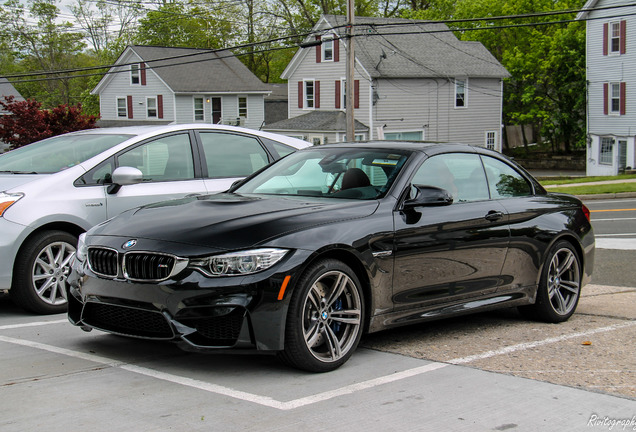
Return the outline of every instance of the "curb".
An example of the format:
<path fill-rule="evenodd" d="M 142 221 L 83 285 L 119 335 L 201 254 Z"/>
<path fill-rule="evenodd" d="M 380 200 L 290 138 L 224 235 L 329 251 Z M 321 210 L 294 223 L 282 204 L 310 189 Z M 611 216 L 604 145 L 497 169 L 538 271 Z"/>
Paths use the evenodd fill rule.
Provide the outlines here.
<path fill-rule="evenodd" d="M 609 199 L 632 198 L 636 198 L 636 192 L 623 192 L 621 193 L 616 193 L 598 194 L 576 195 L 576 197 L 582 200 L 586 200 Z"/>

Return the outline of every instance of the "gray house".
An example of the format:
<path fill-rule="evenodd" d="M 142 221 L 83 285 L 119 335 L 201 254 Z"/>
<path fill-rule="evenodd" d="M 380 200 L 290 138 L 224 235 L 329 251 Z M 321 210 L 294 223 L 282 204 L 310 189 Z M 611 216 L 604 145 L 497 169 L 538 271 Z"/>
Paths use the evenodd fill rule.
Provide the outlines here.
<path fill-rule="evenodd" d="M 461 142 L 501 150 L 501 136 L 503 79 L 510 75 L 481 43 L 460 41 L 442 24 L 401 19 L 356 17 L 354 104 L 355 126 L 355 139 L 395 139 Z M 281 76 L 288 81 L 289 119 L 265 125 L 266 130 L 303 138 L 314 143 L 339 142 L 345 140 L 346 41 L 344 37 L 346 17 L 325 14 L 319 21 L 305 42 L 317 45 L 299 49 Z"/>
<path fill-rule="evenodd" d="M 21 95 L 9 81 L 5 78 L 0 77 L 0 99 L 4 102 L 5 100 L 5 96 L 14 96 L 14 101 L 24 101 L 24 99 Z M 0 142 L 0 153 L 1 153 L 9 149 L 9 145 L 1 141 Z M 9 113 L 4 110 L 2 106 L 0 106 L 0 116 L 8 115 Z"/>
<path fill-rule="evenodd" d="M 231 52 L 199 49 L 144 46 L 128 46 L 121 55 L 116 63 L 91 92 L 100 96 L 101 126 L 136 124 L 210 123 L 239 125 L 259 130 L 264 121 L 264 97 L 272 91 L 254 75 Z"/>
<path fill-rule="evenodd" d="M 623 171 L 628 167 L 633 169 L 636 165 L 636 45 L 636 5 L 626 0 L 588 0 L 577 19 L 586 19 L 586 62 L 588 87 L 587 130 L 587 175 L 615 175 Z M 620 5 L 631 6 L 602 10 L 588 10 Z"/>

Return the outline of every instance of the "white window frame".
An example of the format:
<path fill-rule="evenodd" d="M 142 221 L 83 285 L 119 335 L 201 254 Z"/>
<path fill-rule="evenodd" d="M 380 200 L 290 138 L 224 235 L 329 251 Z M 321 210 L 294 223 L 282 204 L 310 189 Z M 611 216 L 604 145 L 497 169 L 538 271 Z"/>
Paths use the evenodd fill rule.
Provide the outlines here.
<path fill-rule="evenodd" d="M 238 96 L 237 101 L 237 103 L 238 117 L 242 117 L 247 119 L 248 115 L 248 100 L 247 96 Z M 242 108 L 242 102 L 244 102 L 244 106 Z"/>
<path fill-rule="evenodd" d="M 329 34 L 322 38 L 322 42 L 321 59 L 322 62 L 332 62 L 336 60 L 334 60 L 335 48 L 334 49 L 335 38 L 333 34 Z M 330 57 L 327 57 L 328 50 L 331 53 Z"/>
<path fill-rule="evenodd" d="M 621 83 L 619 82 L 609 82 L 608 102 L 607 100 L 608 106 L 608 113 L 611 115 L 620 115 L 621 97 L 621 93 L 620 89 Z M 616 100 L 616 109 L 614 109 L 614 103 Z"/>
<path fill-rule="evenodd" d="M 119 118 L 128 118 L 128 106 L 127 97 L 116 97 L 116 117 Z M 122 110 L 121 112 L 120 101 L 123 101 L 123 111 Z M 125 115 L 121 115 L 122 111 Z"/>
<path fill-rule="evenodd" d="M 468 107 L 468 78 L 455 78 L 454 83 L 454 107 L 457 109 L 464 109 Z M 463 94 L 463 105 L 458 105 L 457 101 L 460 94 Z M 463 88 L 463 93 L 460 93 L 460 88 Z M 460 85 L 460 83 L 464 83 Z"/>
<path fill-rule="evenodd" d="M 157 98 L 155 97 L 146 97 L 146 117 L 149 118 L 158 118 L 158 107 Z M 154 115 L 151 115 L 151 109 L 154 109 Z M 151 102 L 154 106 L 151 107 Z"/>
<path fill-rule="evenodd" d="M 315 110 L 315 79 L 307 79 L 303 81 L 303 109 L 310 110 Z M 308 98 L 307 85 L 311 83 L 312 92 L 311 99 Z M 309 102 L 311 101 L 311 107 Z"/>
<path fill-rule="evenodd" d="M 346 100 L 347 102 L 346 91 L 347 88 L 346 83 L 346 78 L 342 77 L 340 79 L 340 85 L 341 87 L 340 92 L 340 96 L 341 100 L 340 103 L 341 110 L 345 110 L 346 112 Z"/>
<path fill-rule="evenodd" d="M 608 53 L 611 55 L 620 55 L 621 38 L 620 21 L 613 21 L 609 22 L 608 29 Z M 613 49 L 613 44 L 615 40 L 617 45 L 616 49 Z"/>
<path fill-rule="evenodd" d="M 130 67 L 130 84 L 134 86 L 141 85 L 141 75 L 140 68 L 138 64 L 132 64 Z"/>
<path fill-rule="evenodd" d="M 195 97 L 197 96 L 193 97 L 193 118 L 195 122 L 201 122 L 205 121 L 205 98 L 201 97 Z M 199 110 L 196 105 L 197 100 L 201 100 L 201 109 Z M 196 118 L 200 111 L 201 118 Z"/>
<path fill-rule="evenodd" d="M 422 141 L 426 139 L 425 135 L 425 130 L 423 129 L 415 129 L 413 130 L 396 130 L 384 131 L 384 134 L 396 134 L 417 133 L 421 133 L 421 138 L 415 141 Z M 397 140 L 402 140 L 402 138 L 396 138 L 394 139 Z M 392 140 L 395 138 L 390 139 Z M 384 139 L 387 140 L 387 138 Z"/>
<path fill-rule="evenodd" d="M 598 160 L 600 165 L 613 165 L 613 152 L 614 144 L 615 140 L 611 137 L 601 137 L 599 141 L 599 156 Z"/>
<path fill-rule="evenodd" d="M 485 134 L 485 148 L 489 149 L 496 150 L 497 144 L 497 131 L 486 131 Z"/>

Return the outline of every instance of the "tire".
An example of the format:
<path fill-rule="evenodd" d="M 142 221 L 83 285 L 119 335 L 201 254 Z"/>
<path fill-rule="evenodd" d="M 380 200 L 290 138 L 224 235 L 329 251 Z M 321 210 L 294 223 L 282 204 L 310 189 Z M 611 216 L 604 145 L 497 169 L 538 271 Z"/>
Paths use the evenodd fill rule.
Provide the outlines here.
<path fill-rule="evenodd" d="M 52 314 L 65 312 L 67 307 L 66 292 L 68 275 L 70 271 L 70 260 L 75 251 L 77 243 L 77 237 L 61 230 L 39 232 L 25 242 L 16 258 L 14 270 L 12 287 L 10 293 L 14 302 L 26 310 L 39 314 Z"/>
<path fill-rule="evenodd" d="M 328 372 L 336 369 L 346 362 L 354 352 L 360 340 L 364 321 L 364 298 L 360 282 L 353 271 L 341 261 L 326 259 L 311 265 L 301 277 L 291 298 L 287 317 L 284 349 L 279 355 L 284 362 L 293 367 L 311 372 Z"/>
<path fill-rule="evenodd" d="M 535 320 L 552 323 L 564 322 L 570 318 L 575 311 L 579 301 L 581 288 L 581 270 L 580 260 L 576 251 L 568 241 L 559 241 L 551 247 L 544 264 L 538 290 L 535 304 L 521 307 L 520 312 L 525 316 Z"/>

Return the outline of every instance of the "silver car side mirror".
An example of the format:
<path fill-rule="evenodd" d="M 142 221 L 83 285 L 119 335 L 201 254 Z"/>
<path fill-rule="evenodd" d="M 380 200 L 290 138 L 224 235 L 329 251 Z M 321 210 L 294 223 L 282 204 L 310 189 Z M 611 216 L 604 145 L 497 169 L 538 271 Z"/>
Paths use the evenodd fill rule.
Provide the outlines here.
<path fill-rule="evenodd" d="M 133 167 L 127 166 L 122 166 L 115 169 L 112 174 L 112 184 L 108 187 L 107 194 L 113 194 L 117 193 L 122 186 L 136 184 L 141 183 L 143 179 L 143 173 L 138 169 Z"/>

